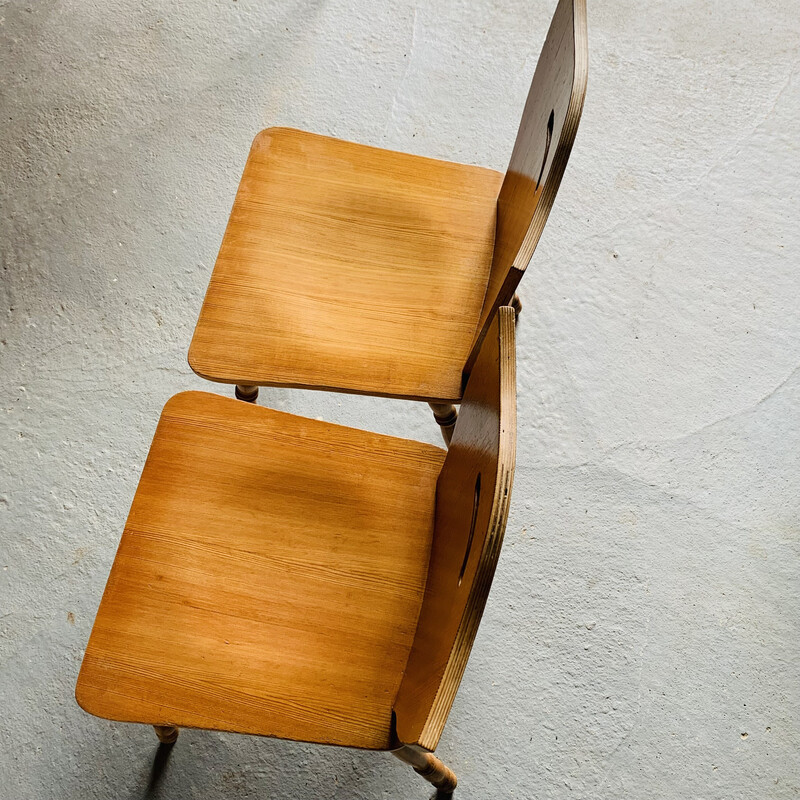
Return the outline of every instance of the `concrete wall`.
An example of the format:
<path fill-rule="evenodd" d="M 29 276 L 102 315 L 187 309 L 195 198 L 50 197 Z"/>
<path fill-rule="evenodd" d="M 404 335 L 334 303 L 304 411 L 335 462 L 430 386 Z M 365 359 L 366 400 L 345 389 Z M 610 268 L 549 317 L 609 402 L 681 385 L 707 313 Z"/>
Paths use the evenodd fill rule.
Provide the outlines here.
<path fill-rule="evenodd" d="M 800 123 L 800 17 L 796 0 L 590 1 L 590 85 L 581 129 L 558 201 L 521 291 L 518 468 L 505 548 L 479 637 L 439 751 L 461 777 L 460 798 L 791 798 L 800 791 L 798 524 L 800 469 L 799 157 Z M 91 719 L 71 696 L 82 653 L 160 407 L 177 390 L 210 387 L 191 374 L 185 354 L 250 140 L 260 128 L 280 123 L 401 150 L 504 169 L 554 0 L 236 1 L 0 1 L 0 157 L 2 204 L 0 303 L 0 796 L 11 798 L 426 798 L 422 780 L 389 757 L 197 731 L 184 732 L 159 783 L 149 776 L 156 742 L 151 730 Z M 283 409 L 437 442 L 428 409 L 411 403 L 289 391 L 263 391 L 262 402 Z"/>

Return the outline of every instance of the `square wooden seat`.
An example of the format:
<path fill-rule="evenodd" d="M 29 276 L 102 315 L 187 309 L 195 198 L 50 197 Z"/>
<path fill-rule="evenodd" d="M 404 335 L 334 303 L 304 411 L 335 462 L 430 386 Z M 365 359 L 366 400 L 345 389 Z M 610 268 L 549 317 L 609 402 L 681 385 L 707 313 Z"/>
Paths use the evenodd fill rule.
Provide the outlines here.
<path fill-rule="evenodd" d="M 212 380 L 240 384 L 302 386 L 403 397 L 460 399 L 463 368 L 474 340 L 492 260 L 497 197 L 504 175 L 495 171 L 394 152 L 291 129 L 273 128 L 261 132 L 253 143 L 189 351 L 189 363 L 198 374 Z"/>
<path fill-rule="evenodd" d="M 375 148 L 287 128 L 270 128 L 255 136 L 189 350 L 189 364 L 202 378 L 237 385 L 237 397 L 255 402 L 259 386 L 285 386 L 427 400 L 448 440 L 456 412 L 447 405 L 459 402 L 482 339 L 497 308 L 510 305 L 521 308 L 515 290 L 539 241 L 567 163 L 581 115 L 587 80 L 586 0 L 559 0 L 533 79 L 506 173 Z"/>
<path fill-rule="evenodd" d="M 433 756 L 469 656 L 498 559 L 508 512 L 516 456 L 514 312 L 505 306 L 497 311 L 466 389 L 450 450 L 295 416 L 201 392 L 180 393 L 166 404 L 157 428 L 84 657 L 76 688 L 78 703 L 89 712 L 109 719 L 153 724 L 162 742 L 174 742 L 180 725 L 394 752 L 439 788 L 452 792 L 457 782 L 452 772 Z"/>
<path fill-rule="evenodd" d="M 440 448 L 298 417 L 203 392 L 177 394 L 164 408 L 121 541 L 81 671 L 76 697 L 85 710 L 110 719 L 218 729 L 377 749 L 390 747 L 392 709 L 412 644 L 424 592 L 432 535 L 436 482 L 446 454 Z"/>

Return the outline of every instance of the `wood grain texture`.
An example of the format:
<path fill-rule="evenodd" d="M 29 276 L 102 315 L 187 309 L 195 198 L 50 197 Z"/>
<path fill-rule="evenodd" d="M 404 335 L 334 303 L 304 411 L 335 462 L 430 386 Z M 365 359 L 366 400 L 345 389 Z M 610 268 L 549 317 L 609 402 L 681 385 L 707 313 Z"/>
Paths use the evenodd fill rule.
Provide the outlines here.
<path fill-rule="evenodd" d="M 559 0 L 533 78 L 508 168 L 498 197 L 496 232 L 491 269 L 474 347 L 467 362 L 464 375 L 468 376 L 479 351 L 482 338 L 496 308 L 510 304 L 520 280 L 531 259 L 548 219 L 572 149 L 582 112 L 588 77 L 588 44 L 586 0 Z"/>
<path fill-rule="evenodd" d="M 424 599 L 411 653 L 394 707 L 398 742 L 435 750 L 461 680 L 482 615 L 501 548 L 507 518 L 514 472 L 516 439 L 514 311 L 508 307 L 499 308 L 468 383 L 451 443 L 437 486 L 435 529 Z"/>
<path fill-rule="evenodd" d="M 90 637 L 75 693 L 82 708 L 100 717 L 165 726 L 198 727 L 376 749 L 390 748 L 392 707 L 413 640 L 424 590 L 433 527 L 435 486 L 446 453 L 439 448 L 297 417 L 206 393 L 192 392 L 174 396 L 163 411 Z"/>
<path fill-rule="evenodd" d="M 189 364 L 202 377 L 226 383 L 301 387 L 449 402 L 461 400 L 461 372 L 474 340 L 491 265 L 497 198 L 503 176 L 495 171 L 378 149 L 291 129 L 272 128 L 259 133 L 252 146 L 189 351 Z"/>

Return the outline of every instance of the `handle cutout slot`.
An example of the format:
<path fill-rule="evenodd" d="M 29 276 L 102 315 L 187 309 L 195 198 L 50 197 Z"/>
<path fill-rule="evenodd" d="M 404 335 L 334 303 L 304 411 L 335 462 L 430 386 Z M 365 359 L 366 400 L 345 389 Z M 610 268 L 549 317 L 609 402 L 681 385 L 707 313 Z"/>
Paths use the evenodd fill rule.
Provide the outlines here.
<path fill-rule="evenodd" d="M 473 541 L 480 501 L 481 477 L 480 471 L 476 478 L 472 514 L 468 538 L 465 552 L 459 574 L 458 581 L 458 586 L 461 586 L 466 569 Z"/>
<path fill-rule="evenodd" d="M 538 190 L 543 176 L 551 145 L 554 126 L 554 109 L 552 109 L 547 124 L 546 144 L 540 172 L 536 184 L 536 190 Z"/>

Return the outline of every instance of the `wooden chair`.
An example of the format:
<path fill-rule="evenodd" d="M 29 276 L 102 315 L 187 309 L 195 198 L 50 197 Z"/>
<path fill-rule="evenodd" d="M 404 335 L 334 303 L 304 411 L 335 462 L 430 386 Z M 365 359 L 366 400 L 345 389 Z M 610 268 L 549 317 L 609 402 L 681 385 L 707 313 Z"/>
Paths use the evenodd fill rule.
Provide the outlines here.
<path fill-rule="evenodd" d="M 448 452 L 429 445 L 307 419 L 205 393 L 189 392 L 172 397 L 162 413 L 91 634 L 76 686 L 77 701 L 85 711 L 107 719 L 153 724 L 162 743 L 175 741 L 180 726 L 219 730 L 393 752 L 441 790 L 453 791 L 455 775 L 433 756 L 467 662 L 498 559 L 509 506 L 516 454 L 514 311 L 503 306 L 495 316 L 464 393 L 462 411 Z"/>
<path fill-rule="evenodd" d="M 587 79 L 586 0 L 559 0 L 533 79 L 507 173 L 419 157 L 284 128 L 270 128 L 255 136 L 189 351 L 189 364 L 197 374 L 209 380 L 237 385 L 236 397 L 255 402 L 259 386 L 299 387 L 428 401 L 448 441 L 475 353 L 497 306 L 519 304 L 514 293 L 541 235 L 565 169 L 581 115 Z"/>

